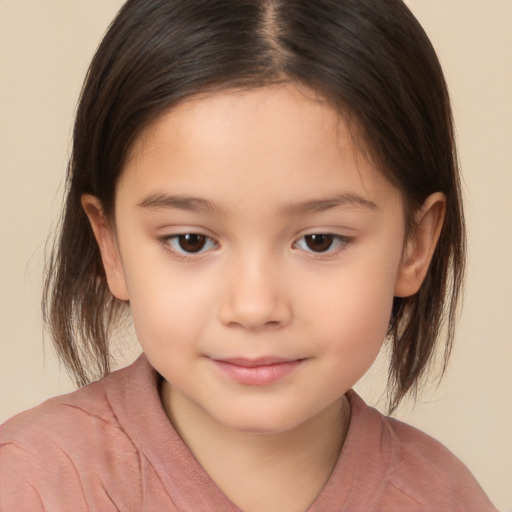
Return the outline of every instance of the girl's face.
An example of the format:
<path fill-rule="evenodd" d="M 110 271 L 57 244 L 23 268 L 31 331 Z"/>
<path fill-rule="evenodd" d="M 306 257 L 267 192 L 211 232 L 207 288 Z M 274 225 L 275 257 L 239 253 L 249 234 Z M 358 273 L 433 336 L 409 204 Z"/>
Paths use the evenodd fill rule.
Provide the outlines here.
<path fill-rule="evenodd" d="M 150 362 L 165 379 L 166 397 L 216 423 L 239 431 L 267 433 L 280 432 L 299 426 L 336 402 L 367 370 L 381 348 L 388 326 L 394 294 L 409 294 L 404 246 L 404 213 L 400 194 L 355 148 L 346 124 L 329 105 L 310 91 L 289 84 L 242 91 L 217 93 L 188 100 L 152 125 L 135 144 L 118 185 L 115 211 L 116 239 L 113 243 L 96 227 L 111 289 L 118 298 L 129 301 L 137 335 Z"/>

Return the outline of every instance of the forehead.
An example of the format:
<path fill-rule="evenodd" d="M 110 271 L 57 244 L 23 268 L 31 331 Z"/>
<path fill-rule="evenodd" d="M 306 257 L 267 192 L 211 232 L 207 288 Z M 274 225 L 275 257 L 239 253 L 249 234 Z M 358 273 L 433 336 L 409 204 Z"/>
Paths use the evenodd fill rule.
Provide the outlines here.
<path fill-rule="evenodd" d="M 307 195 L 310 188 L 317 188 L 318 194 L 362 192 L 371 190 L 385 178 L 360 150 L 355 137 L 355 125 L 349 116 L 342 115 L 326 100 L 311 90 L 291 84 L 281 84 L 253 89 L 223 91 L 195 96 L 177 106 L 150 125 L 135 142 L 121 178 L 120 185 L 130 184 L 138 191 L 158 193 L 157 186 L 179 187 L 185 183 L 201 195 L 230 194 L 235 197 L 238 193 L 266 191 L 267 195 L 278 194 Z M 330 191 L 333 186 L 339 189 Z"/>
<path fill-rule="evenodd" d="M 158 118 L 143 131 L 131 147 L 130 158 L 143 157 L 161 145 L 179 144 L 200 142 L 205 149 L 209 148 L 208 141 L 217 146 L 223 143 L 242 145 L 249 144 L 264 143 L 268 146 L 269 139 L 268 134 L 272 133 L 276 145 L 283 144 L 286 140 L 291 141 L 305 130 L 314 131 L 320 137 L 330 135 L 331 140 L 343 146 L 356 141 L 357 124 L 347 112 L 339 112 L 328 100 L 309 88 L 292 83 L 284 83 L 253 88 L 231 89 L 199 94 L 186 99 Z M 263 134 L 265 139 L 257 136 Z"/>

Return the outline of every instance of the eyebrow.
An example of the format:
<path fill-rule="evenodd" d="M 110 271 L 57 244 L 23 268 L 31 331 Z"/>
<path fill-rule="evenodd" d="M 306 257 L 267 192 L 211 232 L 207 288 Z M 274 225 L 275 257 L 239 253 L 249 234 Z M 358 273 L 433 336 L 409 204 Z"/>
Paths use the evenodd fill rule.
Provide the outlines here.
<path fill-rule="evenodd" d="M 304 201 L 287 205 L 282 208 L 281 212 L 285 215 L 289 216 L 302 215 L 320 212 L 330 209 L 340 207 L 354 207 L 375 210 L 379 209 L 376 203 L 357 194 L 349 193 L 345 193 L 329 197 Z M 225 210 L 212 201 L 203 198 L 163 194 L 151 194 L 141 201 L 137 206 L 149 209 L 177 209 L 195 212 L 214 213 L 225 216 L 226 214 Z"/>
<path fill-rule="evenodd" d="M 290 216 L 297 215 L 301 215 L 320 212 L 330 209 L 340 207 L 354 207 L 372 210 L 377 210 L 379 209 L 376 203 L 357 194 L 349 193 L 344 193 L 330 197 L 300 202 L 288 205 L 283 208 L 283 213 Z"/>
<path fill-rule="evenodd" d="M 215 213 L 223 216 L 226 213 L 220 207 L 213 202 L 209 200 L 201 198 L 176 195 L 160 194 L 151 194 L 138 204 L 139 207 L 151 209 L 170 209 L 172 208 L 196 212 Z"/>

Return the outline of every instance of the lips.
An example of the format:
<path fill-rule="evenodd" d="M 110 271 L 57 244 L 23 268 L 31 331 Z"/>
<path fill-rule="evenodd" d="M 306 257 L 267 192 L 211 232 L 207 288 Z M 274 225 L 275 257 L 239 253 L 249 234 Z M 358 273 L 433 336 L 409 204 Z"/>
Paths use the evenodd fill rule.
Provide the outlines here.
<path fill-rule="evenodd" d="M 283 379 L 298 369 L 306 359 L 286 359 L 274 357 L 265 357 L 256 359 L 237 358 L 219 359 L 211 359 L 217 370 L 225 377 L 240 384 L 255 386 L 261 386 L 273 384 Z"/>

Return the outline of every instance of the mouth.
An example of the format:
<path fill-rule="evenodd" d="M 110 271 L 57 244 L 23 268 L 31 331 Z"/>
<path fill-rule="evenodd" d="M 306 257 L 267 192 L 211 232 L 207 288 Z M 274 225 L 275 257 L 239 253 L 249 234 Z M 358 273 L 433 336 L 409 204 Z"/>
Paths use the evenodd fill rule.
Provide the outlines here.
<path fill-rule="evenodd" d="M 307 359 L 288 359 L 273 357 L 265 357 L 256 359 L 237 358 L 219 359 L 211 359 L 216 369 L 225 377 L 240 384 L 254 386 L 262 386 L 275 383 L 286 377 L 297 370 Z"/>

